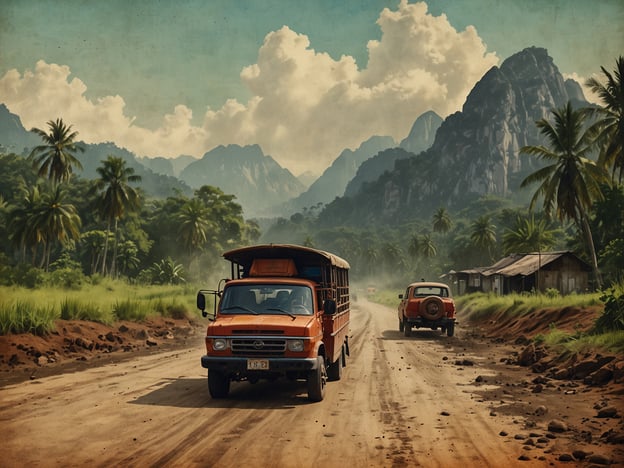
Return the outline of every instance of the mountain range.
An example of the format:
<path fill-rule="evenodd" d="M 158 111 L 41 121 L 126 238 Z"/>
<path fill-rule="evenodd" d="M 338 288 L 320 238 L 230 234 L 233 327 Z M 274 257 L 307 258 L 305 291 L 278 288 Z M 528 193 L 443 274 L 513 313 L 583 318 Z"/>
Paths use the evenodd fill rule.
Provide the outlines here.
<path fill-rule="evenodd" d="M 536 159 L 519 153 L 522 146 L 544 144 L 535 121 L 551 118 L 551 110 L 565 106 L 570 101 L 574 107 L 589 106 L 578 82 L 564 79 L 545 48 L 531 47 L 511 56 L 498 67 L 492 67 L 473 88 L 460 111 L 448 116 L 438 129 L 432 146 L 419 154 L 397 159 L 393 169 L 382 174 L 373 182 L 367 184 L 356 193 L 351 193 L 349 200 L 336 200 L 333 207 L 328 207 L 332 219 L 340 219 L 343 224 L 396 223 L 411 219 L 428 219 L 440 206 L 454 212 L 485 195 L 513 198 L 526 197 L 527 190 L 519 189 L 522 179 L 543 165 Z"/>
<path fill-rule="evenodd" d="M 109 154 L 120 157 L 142 177 L 141 186 L 148 196 L 163 198 L 178 192 L 187 194 L 207 183 L 237 196 L 247 218 L 286 216 L 311 206 L 347 204 L 353 208 L 339 218 L 345 223 L 396 222 L 401 217 L 428 216 L 440 206 L 458 210 L 470 201 L 487 194 L 510 197 L 518 193 L 520 181 L 538 166 L 534 160 L 518 153 L 521 146 L 541 144 L 535 121 L 549 117 L 551 109 L 561 107 L 570 101 L 576 106 L 588 106 L 578 83 L 563 78 L 546 49 L 530 47 L 508 58 L 498 67 L 492 67 L 471 90 L 461 110 L 443 120 L 433 112 L 427 112 L 416 119 L 409 134 L 398 144 L 389 136 L 373 136 L 353 150 L 346 148 L 309 188 L 288 170 L 282 167 L 257 145 L 241 146 L 233 144 L 214 148 L 200 158 L 184 155 L 174 158 L 141 158 L 111 143 L 82 144 L 86 151 L 77 155 L 83 166 L 80 176 L 88 179 L 97 177 L 96 169 Z M 22 126 L 19 118 L 0 103 L 0 151 L 26 155 L 42 140 Z"/>

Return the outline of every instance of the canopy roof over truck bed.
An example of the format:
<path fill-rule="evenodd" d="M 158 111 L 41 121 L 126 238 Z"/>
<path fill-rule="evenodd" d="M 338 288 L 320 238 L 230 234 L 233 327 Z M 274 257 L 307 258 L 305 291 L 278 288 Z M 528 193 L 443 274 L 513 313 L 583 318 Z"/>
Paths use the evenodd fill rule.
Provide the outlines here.
<path fill-rule="evenodd" d="M 273 258 L 277 259 L 286 258 L 292 258 L 299 265 L 329 265 L 344 269 L 349 269 L 350 265 L 347 261 L 331 253 L 315 249 L 297 245 L 283 244 L 262 244 L 231 250 L 224 253 L 223 257 L 229 261 L 240 265 L 247 270 L 251 267 L 253 260 L 261 258 Z"/>

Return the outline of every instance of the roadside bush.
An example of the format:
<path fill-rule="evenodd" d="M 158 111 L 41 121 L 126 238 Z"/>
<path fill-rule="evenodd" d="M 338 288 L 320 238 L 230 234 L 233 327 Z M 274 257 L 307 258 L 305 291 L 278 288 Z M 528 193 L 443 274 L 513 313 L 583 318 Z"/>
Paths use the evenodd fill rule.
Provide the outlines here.
<path fill-rule="evenodd" d="M 31 266 L 31 265 L 20 263 L 14 267 L 11 276 L 11 282 L 14 284 L 26 287 L 32 289 L 39 287 L 45 284 L 45 273 L 42 269 Z"/>
<path fill-rule="evenodd" d="M 50 272 L 47 279 L 49 285 L 66 289 L 79 290 L 85 282 L 85 276 L 81 270 L 69 268 L 62 268 Z"/>
<path fill-rule="evenodd" d="M 545 295 L 549 298 L 553 299 L 559 297 L 560 295 L 559 291 L 555 288 L 547 288 L 545 291 Z"/>
<path fill-rule="evenodd" d="M 68 252 L 64 252 L 57 260 L 50 265 L 50 269 L 47 277 L 47 281 L 50 286 L 59 287 L 66 289 L 71 289 L 78 290 L 85 282 L 86 278 L 82 270 L 81 264 L 74 260 L 72 260 Z"/>
<path fill-rule="evenodd" d="M 608 289 L 600 298 L 605 304 L 603 313 L 597 318 L 594 327 L 595 332 L 600 333 L 606 333 L 612 331 L 624 330 L 624 280 Z"/>

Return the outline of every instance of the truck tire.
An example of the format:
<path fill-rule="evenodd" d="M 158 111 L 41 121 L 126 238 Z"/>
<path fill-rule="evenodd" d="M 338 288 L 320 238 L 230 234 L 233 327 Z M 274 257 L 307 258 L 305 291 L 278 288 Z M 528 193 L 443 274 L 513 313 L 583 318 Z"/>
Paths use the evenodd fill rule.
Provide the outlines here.
<path fill-rule="evenodd" d="M 404 324 L 402 319 L 400 317 L 399 320 L 399 331 L 402 332 L 404 331 Z"/>
<path fill-rule="evenodd" d="M 228 377 L 223 373 L 218 371 L 213 370 L 208 372 L 208 384 L 209 392 L 212 398 L 215 399 L 225 398 L 228 395 L 230 386 L 230 381 Z"/>
<path fill-rule="evenodd" d="M 328 381 L 337 381 L 341 380 L 342 374 L 343 361 L 342 356 L 342 350 L 341 354 L 336 361 L 328 365 L 327 371 Z"/>
<path fill-rule="evenodd" d="M 406 337 L 410 337 L 411 335 L 411 325 L 408 323 L 404 323 L 404 336 Z"/>
<path fill-rule="evenodd" d="M 447 326 L 446 332 L 448 337 L 452 337 L 454 334 L 454 322 L 450 322 Z"/>
<path fill-rule="evenodd" d="M 308 395 L 308 399 L 313 402 L 318 402 L 323 400 L 325 392 L 325 388 L 327 379 L 327 375 L 323 357 L 318 355 L 317 360 L 317 369 L 310 371 L 307 377 Z"/>
<path fill-rule="evenodd" d="M 435 296 L 429 296 L 422 300 L 419 310 L 420 314 L 425 318 L 429 320 L 437 320 L 441 318 L 444 314 L 444 303 L 439 297 Z"/>

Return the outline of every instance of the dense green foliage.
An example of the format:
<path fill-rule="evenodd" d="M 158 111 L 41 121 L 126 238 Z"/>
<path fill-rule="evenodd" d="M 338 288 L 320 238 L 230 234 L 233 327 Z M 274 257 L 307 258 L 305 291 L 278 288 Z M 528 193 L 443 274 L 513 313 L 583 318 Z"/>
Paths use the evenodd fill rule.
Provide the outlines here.
<path fill-rule="evenodd" d="M 253 242 L 259 235 L 257 224 L 244 220 L 242 210 L 233 197 L 213 187 L 201 187 L 192 198 L 178 194 L 163 200 L 146 200 L 141 194 L 139 180 L 121 159 L 111 156 L 99 168 L 100 180 L 86 181 L 76 177 L 45 180 L 37 177 L 37 170 L 27 158 L 12 154 L 0 154 L 0 274 L 0 284 L 38 285 L 51 284 L 66 288 L 80 287 L 86 277 L 98 274 L 117 278 L 158 283 L 173 283 L 183 280 L 197 280 L 221 271 L 213 266 L 224 249 Z M 156 264 L 171 272 L 154 271 Z M 42 272 L 54 273 L 43 279 L 39 277 Z"/>

